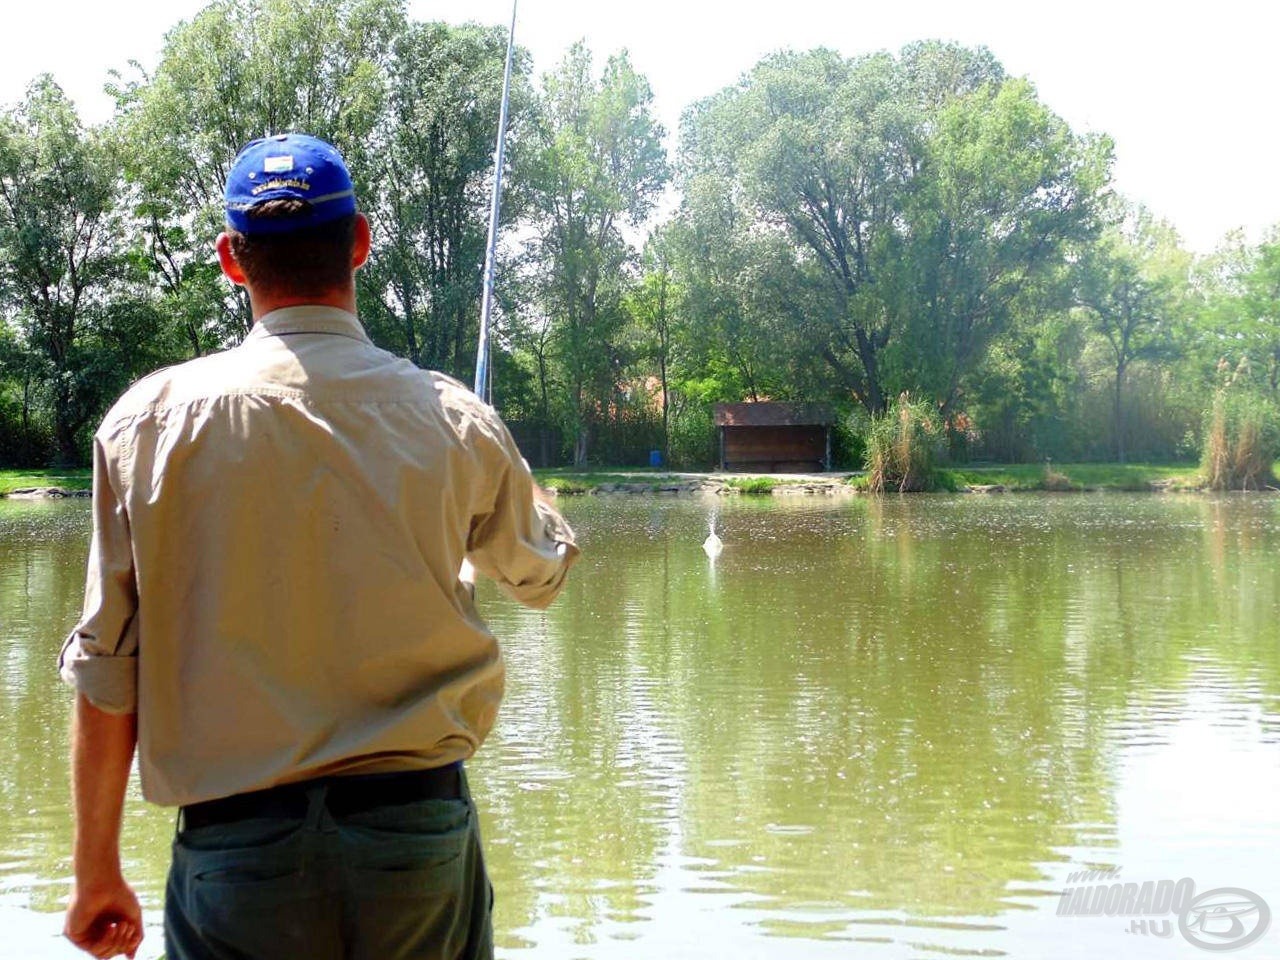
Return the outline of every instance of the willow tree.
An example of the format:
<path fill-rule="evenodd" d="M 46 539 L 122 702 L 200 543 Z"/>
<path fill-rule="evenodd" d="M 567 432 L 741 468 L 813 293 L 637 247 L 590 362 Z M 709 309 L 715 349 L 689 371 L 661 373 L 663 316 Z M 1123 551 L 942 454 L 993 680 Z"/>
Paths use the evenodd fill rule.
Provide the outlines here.
<path fill-rule="evenodd" d="M 883 53 L 849 59 L 827 49 L 767 56 L 736 84 L 690 108 L 682 132 L 682 164 L 686 191 L 696 193 L 704 180 L 740 209 L 739 228 L 752 238 L 771 236 L 782 242 L 781 261 L 790 267 L 789 314 L 802 328 L 792 337 L 822 362 L 843 390 L 877 415 L 900 389 L 925 389 L 941 406 L 953 403 L 961 384 L 1007 321 L 1014 298 L 1026 297 L 1044 275 L 1062 264 L 1068 244 L 1091 233 L 1092 202 L 1107 180 L 1109 144 L 1077 137 L 1041 104 L 1027 83 L 1009 79 L 990 53 L 935 42 L 909 45 L 897 57 Z"/>
<path fill-rule="evenodd" d="M 625 365 L 621 337 L 627 316 L 624 304 L 629 268 L 636 254 L 624 231 L 638 229 L 651 211 L 668 177 L 662 129 L 651 113 L 652 94 L 646 79 L 635 71 L 626 52 L 609 57 L 598 77 L 593 71 L 591 54 L 578 42 L 543 80 L 537 151 L 525 170 L 534 234 L 528 245 L 542 317 L 551 325 L 560 375 L 569 398 L 569 424 L 574 437 L 574 463 L 583 464 L 588 456 L 591 426 L 609 400 Z"/>

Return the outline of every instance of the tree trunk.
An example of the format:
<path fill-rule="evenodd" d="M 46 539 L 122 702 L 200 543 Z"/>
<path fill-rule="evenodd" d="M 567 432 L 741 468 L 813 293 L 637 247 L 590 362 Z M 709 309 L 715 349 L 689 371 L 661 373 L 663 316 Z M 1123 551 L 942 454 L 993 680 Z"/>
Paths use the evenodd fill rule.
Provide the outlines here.
<path fill-rule="evenodd" d="M 660 363 L 660 373 L 662 396 L 662 445 L 663 467 L 667 466 L 669 455 L 669 408 L 667 374 L 666 355 L 664 350 Z"/>
<path fill-rule="evenodd" d="M 56 457 L 54 466 L 64 468 L 77 466 L 79 462 L 78 452 L 75 440 L 75 430 L 60 412 L 55 418 L 55 435 L 57 446 Z"/>
<path fill-rule="evenodd" d="M 869 413 L 876 416 L 884 412 L 886 405 L 878 379 L 878 362 L 876 349 L 870 338 L 860 326 L 856 331 L 858 351 L 865 375 L 866 395 L 863 401 Z"/>
<path fill-rule="evenodd" d="M 585 466 L 588 452 L 588 420 L 583 414 L 583 387 L 580 382 L 574 389 L 574 451 L 573 462 L 575 467 L 580 468 Z"/>
<path fill-rule="evenodd" d="M 1116 369 L 1116 374 L 1114 404 L 1114 420 L 1115 424 L 1117 457 L 1119 463 L 1124 464 L 1126 459 L 1125 444 L 1125 427 L 1123 419 L 1122 393 L 1126 364 L 1118 363 Z"/>
<path fill-rule="evenodd" d="M 24 463 L 28 462 L 33 459 L 34 449 L 32 442 L 30 418 L 31 410 L 31 376 L 29 370 L 24 370 L 21 415 L 22 432 L 21 453 Z"/>

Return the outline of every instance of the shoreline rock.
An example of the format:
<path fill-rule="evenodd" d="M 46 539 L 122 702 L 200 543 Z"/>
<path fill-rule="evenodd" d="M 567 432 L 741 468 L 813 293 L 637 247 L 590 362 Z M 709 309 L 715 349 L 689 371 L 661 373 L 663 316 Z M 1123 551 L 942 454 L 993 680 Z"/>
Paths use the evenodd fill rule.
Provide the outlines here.
<path fill-rule="evenodd" d="M 0 494 L 0 498 L 20 500 L 62 499 L 71 498 L 89 498 L 93 495 L 91 489 L 74 489 L 58 487 L 30 487 L 13 489 L 6 494 Z"/>
<path fill-rule="evenodd" d="M 555 490 L 556 496 L 639 495 L 676 496 L 687 495 L 744 496 L 822 496 L 855 495 L 860 491 L 840 480 L 822 481 L 778 482 L 770 490 L 757 492 L 743 490 L 717 478 L 690 478 L 647 482 L 606 482 L 584 489 Z"/>

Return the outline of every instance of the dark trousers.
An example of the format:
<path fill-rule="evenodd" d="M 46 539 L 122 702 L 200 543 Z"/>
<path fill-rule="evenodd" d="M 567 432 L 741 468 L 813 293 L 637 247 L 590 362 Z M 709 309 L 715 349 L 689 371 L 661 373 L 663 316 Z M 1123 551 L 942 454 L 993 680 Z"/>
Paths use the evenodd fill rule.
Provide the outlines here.
<path fill-rule="evenodd" d="M 462 798 L 418 800 L 334 815 L 324 803 L 328 786 L 323 780 L 306 787 L 306 813 L 298 816 L 259 816 L 177 831 L 166 890 L 165 937 L 167 960 L 338 960 L 488 960 L 493 956 L 491 918 L 492 892 L 483 863 L 476 811 L 463 779 Z"/>

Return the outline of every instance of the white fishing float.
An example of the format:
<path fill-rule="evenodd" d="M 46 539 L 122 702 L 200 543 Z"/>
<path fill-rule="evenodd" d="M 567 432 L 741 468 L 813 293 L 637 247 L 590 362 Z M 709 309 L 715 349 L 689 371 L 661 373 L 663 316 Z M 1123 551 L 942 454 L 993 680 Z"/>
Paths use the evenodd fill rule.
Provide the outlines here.
<path fill-rule="evenodd" d="M 716 533 L 715 528 L 715 514 L 713 513 L 708 521 L 709 533 L 702 545 L 704 550 L 708 556 L 713 558 L 719 555 L 724 546 L 723 542 Z"/>

